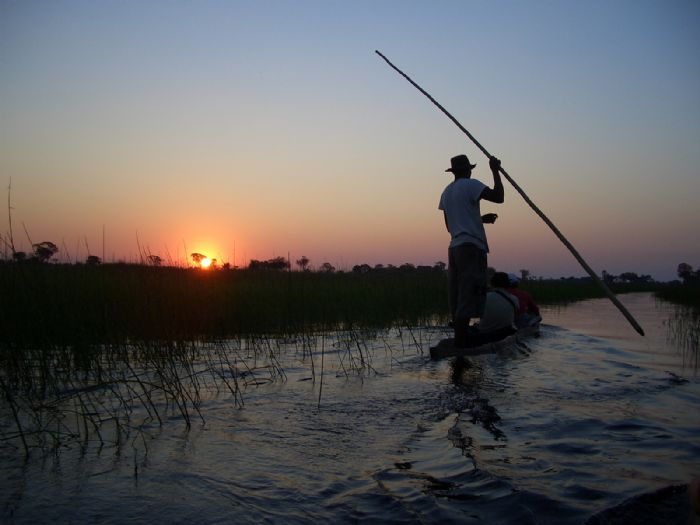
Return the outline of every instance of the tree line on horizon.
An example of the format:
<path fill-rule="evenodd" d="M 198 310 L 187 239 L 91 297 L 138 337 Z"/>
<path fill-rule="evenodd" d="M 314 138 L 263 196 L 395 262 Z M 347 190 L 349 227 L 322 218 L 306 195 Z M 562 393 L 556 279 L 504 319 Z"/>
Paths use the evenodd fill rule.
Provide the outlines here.
<path fill-rule="evenodd" d="M 398 266 L 391 264 L 376 264 L 372 266 L 366 263 L 354 265 L 351 272 L 363 274 L 373 272 L 400 271 L 431 271 L 444 272 L 447 267 L 446 263 L 439 261 L 431 265 L 417 265 L 405 263 Z M 32 244 L 32 254 L 22 251 L 12 251 L 11 261 L 18 263 L 26 262 L 49 263 L 60 250 L 51 240 Z M 656 282 L 650 275 L 633 272 L 625 272 L 615 275 L 603 270 L 601 279 L 608 284 L 620 283 L 639 284 L 651 284 Z M 251 259 L 246 269 L 255 270 L 292 271 L 291 261 L 286 257 L 278 256 L 265 260 Z M 309 258 L 303 255 L 295 261 L 297 271 L 304 272 L 331 273 L 345 273 L 328 262 L 324 262 L 314 269 Z M 700 267 L 695 269 L 689 264 L 684 262 L 677 265 L 677 277 L 684 285 L 700 284 Z M 159 267 L 164 265 L 164 260 L 158 255 L 148 254 L 141 257 L 141 265 Z M 217 259 L 210 259 L 211 269 L 224 270 L 237 270 L 242 269 L 227 262 L 219 264 Z M 76 261 L 75 264 L 83 264 L 96 267 L 104 262 L 98 255 L 88 255 L 83 263 Z M 208 259 L 206 255 L 197 252 L 189 254 L 195 266 L 201 266 L 203 260 Z M 542 280 L 545 278 L 533 276 L 528 269 L 519 270 L 521 280 Z M 560 280 L 575 281 L 590 281 L 591 277 L 561 277 Z M 6 252 L 4 262 L 8 261 Z M 123 261 L 116 264 L 128 264 Z"/>

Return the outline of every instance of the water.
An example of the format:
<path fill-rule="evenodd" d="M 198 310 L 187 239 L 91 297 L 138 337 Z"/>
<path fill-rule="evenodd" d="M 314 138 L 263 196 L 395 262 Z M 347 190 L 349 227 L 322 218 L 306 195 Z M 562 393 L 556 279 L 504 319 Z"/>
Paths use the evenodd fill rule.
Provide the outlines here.
<path fill-rule="evenodd" d="M 162 426 L 135 433 L 121 446 L 91 447 L 84 453 L 74 444 L 24 462 L 16 448 L 0 443 L 2 520 L 11 523 L 265 523 L 348 522 L 428 523 L 581 524 L 621 509 L 626 523 L 650 523 L 652 516 L 640 505 L 644 495 L 688 482 L 700 473 L 700 377 L 688 345 L 666 340 L 676 307 L 658 302 L 647 293 L 621 297 L 648 333 L 641 339 L 606 300 L 584 301 L 563 309 L 545 308 L 542 336 L 498 355 L 478 356 L 463 366 L 451 360 L 429 361 L 428 348 L 446 334 L 440 329 L 417 329 L 378 335 L 361 345 L 365 368 L 333 335 L 325 339 L 323 386 L 319 402 L 321 354 L 314 355 L 314 369 L 293 343 L 279 359 L 287 380 L 261 381 L 243 391 L 243 409 L 225 391 L 204 401 L 202 409 L 206 422 L 187 431 L 177 413 Z M 654 508 L 661 513 L 661 523 L 687 523 L 683 493 L 672 497 L 663 492 Z"/>

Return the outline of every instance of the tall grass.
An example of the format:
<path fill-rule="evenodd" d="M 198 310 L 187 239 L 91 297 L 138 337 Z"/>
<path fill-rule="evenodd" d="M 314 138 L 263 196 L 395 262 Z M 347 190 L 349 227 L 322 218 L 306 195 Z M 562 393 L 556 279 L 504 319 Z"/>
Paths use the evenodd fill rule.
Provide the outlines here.
<path fill-rule="evenodd" d="M 447 280 L 444 272 L 433 270 L 388 270 L 363 273 L 334 273 L 237 270 L 207 270 L 120 264 L 98 266 L 0 263 L 0 343 L 3 347 L 76 346 L 142 341 L 217 340 L 231 336 L 296 334 L 311 329 L 335 329 L 341 327 L 387 327 L 395 325 L 413 325 L 447 321 Z M 520 284 L 541 304 L 565 303 L 604 295 L 594 283 L 568 280 L 527 280 Z M 659 285 L 624 285 L 612 285 L 617 293 L 658 289 Z"/>
<path fill-rule="evenodd" d="M 668 336 L 680 349 L 685 363 L 697 369 L 700 361 L 700 282 L 695 282 L 683 284 L 677 283 L 666 285 L 656 292 L 657 297 L 677 304 L 675 315 L 667 321 Z"/>
<path fill-rule="evenodd" d="M 521 281 L 520 288 L 530 292 L 538 304 L 548 305 L 569 303 L 581 300 L 606 297 L 605 293 L 592 280 L 586 279 L 540 279 Z M 619 294 L 638 292 L 652 292 L 657 290 L 662 286 L 658 283 L 615 283 L 607 285 L 614 293 Z"/>
<path fill-rule="evenodd" d="M 356 325 L 374 327 L 389 326 L 397 322 L 416 324 L 447 313 L 445 275 L 440 272 L 397 271 L 365 274 L 262 271 L 208 271 L 195 269 L 161 268 L 133 265 L 106 265 L 98 267 L 37 264 L 1 264 L 0 269 L 0 306 L 2 313 L 0 343 L 23 346 L 115 343 L 137 340 L 206 340 L 253 334 L 277 335 L 301 332 L 309 328 L 331 328 Z"/>
<path fill-rule="evenodd" d="M 260 271 L 210 271 L 117 264 L 99 266 L 55 265 L 30 263 L 0 263 L 0 392 L 3 397 L 3 417 L 13 422 L 12 429 L 0 435 L 0 440 L 16 444 L 27 454 L 35 448 L 58 447 L 68 439 L 84 443 L 118 443 L 166 420 L 168 415 L 176 414 L 188 427 L 198 416 L 202 400 L 215 391 L 226 389 L 237 403 L 242 403 L 241 387 L 285 378 L 277 360 L 280 339 L 291 338 L 300 341 L 302 353 L 311 354 L 318 331 L 339 330 L 346 332 L 343 371 L 371 370 L 371 360 L 362 341 L 363 330 L 391 326 L 411 326 L 445 320 L 445 275 L 440 272 L 396 272 L 357 274 Z"/>
<path fill-rule="evenodd" d="M 372 357 L 363 334 L 385 328 L 400 328 L 407 345 L 421 346 L 413 330 L 414 326 L 444 324 L 448 321 L 446 273 L 438 270 L 395 269 L 360 273 L 289 272 L 264 270 L 207 270 L 120 264 L 98 266 L 0 262 L 0 370 L 1 418 L 11 421 L 0 434 L 0 441 L 15 444 L 27 454 L 34 448 L 58 447 L 68 438 L 84 444 L 120 443 L 131 436 L 141 435 L 174 415 L 188 426 L 202 416 L 199 412 L 202 401 L 224 389 L 240 405 L 244 386 L 282 379 L 286 376 L 277 359 L 284 340 L 294 341 L 304 359 L 326 346 L 326 332 L 340 330 L 343 349 L 341 363 L 343 373 L 372 372 Z M 566 302 L 601 295 L 593 284 L 563 281 L 526 281 L 521 284 L 541 304 Z M 324 361 L 321 352 L 319 396 L 320 404 Z M 310 358 L 314 378 L 318 375 Z"/>
<path fill-rule="evenodd" d="M 666 285 L 660 288 L 656 293 L 657 297 L 668 301 L 693 307 L 700 309 L 700 282 L 695 282 L 693 283 L 685 284 L 675 283 Z"/>

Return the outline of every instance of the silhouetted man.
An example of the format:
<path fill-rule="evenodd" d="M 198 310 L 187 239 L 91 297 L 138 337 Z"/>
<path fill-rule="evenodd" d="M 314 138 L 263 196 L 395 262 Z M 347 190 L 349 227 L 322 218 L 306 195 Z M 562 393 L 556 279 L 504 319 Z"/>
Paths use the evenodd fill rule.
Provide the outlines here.
<path fill-rule="evenodd" d="M 509 278 L 507 274 L 503 272 L 496 272 L 491 279 L 492 290 L 488 292 L 486 296 L 485 307 L 477 328 L 480 335 L 489 336 L 489 340 L 498 340 L 516 332 L 515 322 L 519 307 L 519 301 L 518 297 L 508 292 Z"/>
<path fill-rule="evenodd" d="M 455 331 L 455 346 L 466 346 L 469 322 L 471 318 L 481 317 L 484 309 L 487 286 L 487 261 L 488 245 L 483 224 L 496 222 L 497 214 L 487 214 L 482 217 L 480 211 L 480 200 L 484 199 L 496 203 L 504 203 L 504 190 L 500 175 L 500 160 L 491 156 L 489 163 L 493 176 L 494 186 L 490 188 L 481 182 L 470 178 L 475 165 L 471 165 L 466 155 L 459 155 L 451 159 L 451 167 L 445 172 L 452 172 L 455 180 L 446 187 L 441 196 L 439 209 L 443 210 L 446 226 L 451 236 L 448 253 L 449 303 Z"/>

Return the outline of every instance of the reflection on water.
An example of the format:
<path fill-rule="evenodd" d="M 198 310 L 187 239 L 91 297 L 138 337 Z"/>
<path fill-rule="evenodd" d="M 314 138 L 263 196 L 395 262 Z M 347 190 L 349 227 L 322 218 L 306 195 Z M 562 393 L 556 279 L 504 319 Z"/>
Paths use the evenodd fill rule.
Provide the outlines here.
<path fill-rule="evenodd" d="M 448 332 L 440 329 L 395 330 L 352 342 L 359 352 L 351 353 L 345 338 L 331 334 L 300 347 L 290 340 L 276 358 L 283 373 L 273 381 L 257 381 L 244 388 L 242 407 L 224 390 L 201 401 L 206 423 L 186 431 L 175 412 L 163 427 L 136 434 L 120 447 L 72 446 L 24 463 L 10 443 L 0 444 L 3 521 L 20 523 L 50 522 L 259 523 L 355 522 L 367 519 L 375 522 L 432 523 L 581 524 L 605 509 L 624 509 L 631 522 L 646 523 L 655 510 L 639 511 L 639 496 L 685 483 L 700 470 L 700 431 L 696 414 L 700 396 L 700 381 L 686 351 L 669 339 L 671 307 L 644 294 L 621 297 L 649 335 L 642 339 L 605 300 L 586 301 L 563 309 L 545 309 L 542 336 L 497 355 L 485 355 L 461 362 L 428 360 L 428 348 Z M 679 503 L 671 509 L 656 504 L 670 524 L 688 510 Z"/>
<path fill-rule="evenodd" d="M 648 365 L 662 367 L 669 367 L 674 370 L 680 365 L 681 372 L 693 374 L 697 372 L 700 334 L 700 311 L 684 306 L 677 305 L 656 299 L 651 293 L 634 293 L 620 296 L 621 300 L 646 331 L 646 337 L 639 337 L 634 330 L 624 319 L 610 301 L 602 299 L 583 301 L 569 307 L 543 307 L 544 317 L 547 323 L 595 337 L 614 341 L 617 347 L 630 350 L 639 358 L 646 356 Z"/>

